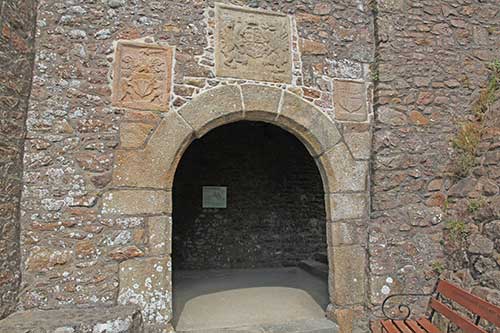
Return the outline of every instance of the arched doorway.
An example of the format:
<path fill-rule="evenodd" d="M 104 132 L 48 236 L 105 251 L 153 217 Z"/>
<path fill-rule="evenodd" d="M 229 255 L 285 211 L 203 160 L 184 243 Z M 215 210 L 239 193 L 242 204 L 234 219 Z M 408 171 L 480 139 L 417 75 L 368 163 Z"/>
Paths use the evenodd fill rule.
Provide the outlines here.
<path fill-rule="evenodd" d="M 176 170 L 173 188 L 173 252 L 174 326 L 180 331 L 248 326 L 323 319 L 326 307 L 329 302 L 325 204 L 322 180 L 314 160 L 301 142 L 288 132 L 274 125 L 262 122 L 240 121 L 215 128 L 199 139 L 192 142 L 184 154 Z"/>
<path fill-rule="evenodd" d="M 298 138 L 315 161 L 321 174 L 325 195 L 329 272 L 329 304 L 326 314 L 337 321 L 344 332 L 350 332 L 357 318 L 365 318 L 366 294 L 368 286 L 367 276 L 366 251 L 369 194 L 368 187 L 368 164 L 370 145 L 370 129 L 368 124 L 358 124 L 337 123 L 313 105 L 296 95 L 280 88 L 248 84 L 244 85 L 225 85 L 207 90 L 179 109 L 167 113 L 161 120 L 143 147 L 135 149 L 119 150 L 115 153 L 111 189 L 104 194 L 100 210 L 102 216 L 111 215 L 115 217 L 137 215 L 147 217 L 147 228 L 144 255 L 120 263 L 118 304 L 136 304 L 141 307 L 147 326 L 153 327 L 168 328 L 172 320 L 172 294 L 176 292 L 171 286 L 172 184 L 177 166 L 184 152 L 193 140 L 222 125 L 242 120 L 253 121 L 262 121 L 279 126 Z M 128 136 L 125 131 L 121 128 L 121 135 Z"/>

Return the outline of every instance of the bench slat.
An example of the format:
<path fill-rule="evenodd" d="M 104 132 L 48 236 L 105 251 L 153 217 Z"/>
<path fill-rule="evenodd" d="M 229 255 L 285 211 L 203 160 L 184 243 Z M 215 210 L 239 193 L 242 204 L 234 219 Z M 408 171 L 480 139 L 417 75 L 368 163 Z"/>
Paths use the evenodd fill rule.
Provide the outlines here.
<path fill-rule="evenodd" d="M 408 327 L 404 321 L 400 320 L 394 320 L 393 322 L 402 333 L 413 333 L 413 331 Z"/>
<path fill-rule="evenodd" d="M 381 323 L 384 329 L 389 333 L 401 333 L 391 320 L 383 320 L 385 321 L 381 321 Z"/>
<path fill-rule="evenodd" d="M 436 299 L 432 298 L 430 304 L 431 308 L 432 308 L 446 317 L 467 333 L 489 333 L 482 328 L 475 325 L 471 322 L 460 315 L 447 306 Z"/>
<path fill-rule="evenodd" d="M 421 327 L 417 322 L 418 321 L 410 320 L 406 320 L 406 324 L 414 331 L 412 332 L 419 333 L 426 333 L 428 332 L 423 329 Z"/>
<path fill-rule="evenodd" d="M 431 333 L 442 333 L 437 327 L 432 324 L 429 320 L 425 318 L 421 318 L 416 321 L 428 332 Z"/>
<path fill-rule="evenodd" d="M 437 289 L 438 292 L 447 298 L 463 306 L 473 313 L 476 314 L 499 327 L 500 327 L 500 307 L 493 305 L 482 299 L 444 280 L 440 280 Z"/>

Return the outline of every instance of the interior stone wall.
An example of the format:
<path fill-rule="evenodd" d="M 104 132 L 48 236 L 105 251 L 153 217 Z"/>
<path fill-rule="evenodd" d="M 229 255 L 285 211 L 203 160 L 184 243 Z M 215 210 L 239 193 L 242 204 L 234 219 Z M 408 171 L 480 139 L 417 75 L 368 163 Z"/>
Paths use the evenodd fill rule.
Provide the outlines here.
<path fill-rule="evenodd" d="M 22 187 L 23 149 L 25 134 L 25 122 L 30 91 L 34 54 L 33 48 L 36 7 L 36 1 L 2 1 L 0 3 L 0 148 L 0 314 L 0 319 L 11 313 L 15 308 L 21 280 L 20 259 L 20 242 L 19 207 Z"/>
<path fill-rule="evenodd" d="M 172 264 L 174 269 L 202 269 L 276 267 L 297 266 L 301 260 L 312 259 L 316 253 L 327 253 L 326 220 L 322 179 L 314 160 L 300 141 L 291 134 L 276 126 L 258 122 L 237 122 L 214 129 L 198 140 L 193 141 L 180 162 L 176 172 L 172 193 L 173 199 L 173 225 Z M 227 208 L 202 208 L 202 186 L 227 186 Z"/>
<path fill-rule="evenodd" d="M 454 281 L 469 289 L 483 283 L 481 279 L 473 280 L 468 272 L 473 263 L 456 258 L 446 264 L 445 256 L 453 255 L 443 231 L 455 220 L 471 221 L 457 216 L 457 206 L 463 212 L 464 203 L 482 197 L 488 202 L 498 202 L 498 176 L 485 171 L 468 178 L 470 189 L 464 188 L 452 171 L 458 167 L 452 142 L 459 130 L 462 121 L 473 118 L 472 106 L 487 83 L 489 75 L 487 65 L 500 57 L 500 1 L 473 2 L 439 1 L 378 1 L 376 20 L 377 41 L 376 62 L 375 123 L 373 148 L 372 201 L 372 216 L 369 233 L 371 292 L 370 300 L 376 317 L 381 315 L 379 305 L 389 293 L 431 291 L 439 274 L 448 271 L 447 277 L 454 276 Z M 480 151 L 492 149 L 488 163 L 498 170 L 499 160 L 491 142 L 487 135 Z M 473 242 L 480 247 L 491 243 L 478 235 Z M 499 271 L 498 262 L 487 270 Z M 417 304 L 423 309 L 427 303 L 424 299 Z M 472 230 L 477 230 L 478 224 L 470 223 Z M 480 289 L 475 289 L 479 295 L 487 295 Z M 479 257 L 472 253 L 473 262 Z M 496 182 L 495 186 L 487 185 Z"/>

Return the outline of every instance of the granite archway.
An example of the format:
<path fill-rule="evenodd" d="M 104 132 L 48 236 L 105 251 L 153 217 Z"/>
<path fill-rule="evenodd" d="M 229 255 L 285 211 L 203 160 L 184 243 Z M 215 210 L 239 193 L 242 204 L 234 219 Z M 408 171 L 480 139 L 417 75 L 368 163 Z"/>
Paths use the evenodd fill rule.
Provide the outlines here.
<path fill-rule="evenodd" d="M 354 318 L 366 302 L 366 257 L 364 244 L 366 236 L 362 224 L 366 222 L 368 214 L 368 161 L 357 158 L 342 136 L 341 125 L 336 123 L 313 105 L 296 95 L 282 89 L 266 86 L 248 84 L 220 86 L 204 92 L 178 110 L 169 112 L 161 121 L 142 149 L 118 151 L 116 155 L 111 190 L 105 194 L 101 211 L 102 215 L 144 215 L 148 222 L 144 255 L 120 263 L 120 289 L 118 302 L 122 304 L 134 303 L 141 306 L 146 322 L 151 326 L 166 327 L 171 319 L 171 225 L 172 198 L 171 193 L 176 167 L 186 149 L 194 139 L 221 125 L 243 120 L 268 122 L 289 131 L 301 141 L 315 160 L 322 177 L 325 195 L 330 270 L 329 277 L 330 306 L 326 313 L 337 320 L 343 332 L 351 332 Z"/>

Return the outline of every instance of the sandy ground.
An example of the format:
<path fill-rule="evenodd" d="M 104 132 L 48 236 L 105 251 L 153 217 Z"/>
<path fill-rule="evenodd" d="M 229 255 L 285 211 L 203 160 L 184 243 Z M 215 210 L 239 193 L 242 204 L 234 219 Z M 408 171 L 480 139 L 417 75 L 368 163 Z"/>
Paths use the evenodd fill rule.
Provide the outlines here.
<path fill-rule="evenodd" d="M 306 319 L 324 319 L 324 310 L 328 304 L 328 292 L 327 281 L 322 280 L 298 268 L 291 268 L 251 269 L 196 271 L 174 271 L 173 281 L 174 295 L 174 325 L 178 331 L 233 327 L 248 325 L 276 323 L 283 323 Z"/>

